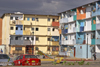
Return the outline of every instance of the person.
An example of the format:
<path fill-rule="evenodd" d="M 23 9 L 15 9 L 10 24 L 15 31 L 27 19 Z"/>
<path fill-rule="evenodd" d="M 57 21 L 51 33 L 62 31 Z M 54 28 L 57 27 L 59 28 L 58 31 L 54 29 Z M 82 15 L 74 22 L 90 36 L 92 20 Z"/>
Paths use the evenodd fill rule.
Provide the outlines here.
<path fill-rule="evenodd" d="M 96 60 L 96 52 L 92 55 L 94 56 L 94 60 Z"/>
<path fill-rule="evenodd" d="M 3 53 L 3 50 L 1 48 L 1 53 Z"/>

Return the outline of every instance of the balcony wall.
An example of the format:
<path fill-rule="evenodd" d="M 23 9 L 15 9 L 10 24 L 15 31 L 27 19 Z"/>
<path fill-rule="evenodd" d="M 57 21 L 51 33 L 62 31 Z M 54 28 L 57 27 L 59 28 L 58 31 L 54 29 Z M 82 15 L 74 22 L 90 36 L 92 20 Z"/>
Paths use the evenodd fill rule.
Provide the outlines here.
<path fill-rule="evenodd" d="M 60 18 L 60 23 L 67 23 L 68 21 L 68 19 L 66 18 L 62 18 L 61 20 Z"/>
<path fill-rule="evenodd" d="M 96 33 L 96 44 L 100 45 L 100 30 L 97 30 Z"/>
<path fill-rule="evenodd" d="M 96 24 L 96 29 L 99 30 L 100 30 L 100 23 Z"/>
<path fill-rule="evenodd" d="M 80 27 L 80 32 L 84 31 L 84 27 Z"/>
<path fill-rule="evenodd" d="M 73 30 L 73 32 L 76 32 L 76 27 L 74 27 Z"/>
<path fill-rule="evenodd" d="M 17 30 L 15 30 L 15 34 L 18 35 L 23 35 L 23 26 L 21 25 L 17 25 L 15 26 L 19 29 Z"/>
<path fill-rule="evenodd" d="M 31 25 L 33 23 L 30 21 L 24 21 L 24 25 Z"/>
<path fill-rule="evenodd" d="M 68 29 L 64 29 L 63 31 L 62 29 L 62 34 L 64 34 L 68 33 Z"/>
<path fill-rule="evenodd" d="M 23 25 L 23 20 L 12 20 L 11 19 L 10 24 L 19 25 Z"/>
<path fill-rule="evenodd" d="M 29 30 L 24 30 L 23 33 L 23 35 L 30 35 L 31 33 L 31 31 Z"/>
<path fill-rule="evenodd" d="M 52 26 L 60 27 L 59 26 L 59 22 L 52 22 Z"/>

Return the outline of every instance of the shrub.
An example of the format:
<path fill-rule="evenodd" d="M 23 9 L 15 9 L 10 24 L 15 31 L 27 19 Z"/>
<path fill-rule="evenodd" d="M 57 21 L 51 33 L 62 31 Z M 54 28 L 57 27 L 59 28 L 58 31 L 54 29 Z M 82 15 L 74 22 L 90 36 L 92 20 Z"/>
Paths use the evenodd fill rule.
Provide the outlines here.
<path fill-rule="evenodd" d="M 83 65 L 85 61 L 83 60 L 77 63 L 80 65 Z"/>
<path fill-rule="evenodd" d="M 69 63 L 68 61 L 68 65 L 71 65 L 70 61 Z"/>
<path fill-rule="evenodd" d="M 87 61 L 86 65 L 90 65 L 89 61 L 88 63 Z"/>
<path fill-rule="evenodd" d="M 56 65 L 56 62 L 53 62 L 54 65 Z"/>

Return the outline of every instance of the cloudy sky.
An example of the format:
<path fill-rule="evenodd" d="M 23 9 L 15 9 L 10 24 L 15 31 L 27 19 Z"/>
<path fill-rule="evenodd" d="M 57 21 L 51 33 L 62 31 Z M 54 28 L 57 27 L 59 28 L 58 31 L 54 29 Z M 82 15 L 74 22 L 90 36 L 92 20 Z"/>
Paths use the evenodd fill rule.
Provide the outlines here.
<path fill-rule="evenodd" d="M 7 13 L 20 12 L 30 14 L 53 14 L 51 15 L 56 14 L 63 11 L 77 7 L 91 2 L 96 1 L 98 0 L 0 0 L 0 15 L 1 17 L 3 13 Z"/>

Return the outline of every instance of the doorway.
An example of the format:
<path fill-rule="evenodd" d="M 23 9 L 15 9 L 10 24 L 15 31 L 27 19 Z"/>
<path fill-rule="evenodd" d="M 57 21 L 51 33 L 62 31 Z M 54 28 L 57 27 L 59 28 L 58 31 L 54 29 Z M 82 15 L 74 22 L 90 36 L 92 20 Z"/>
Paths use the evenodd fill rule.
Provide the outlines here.
<path fill-rule="evenodd" d="M 32 45 L 27 45 L 26 48 L 26 54 L 34 54 L 34 46 Z"/>

